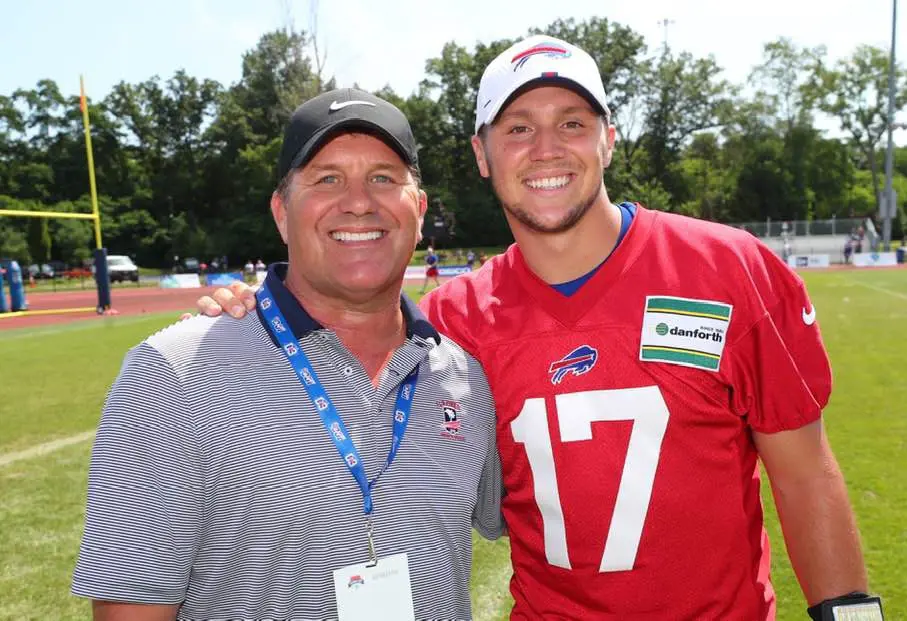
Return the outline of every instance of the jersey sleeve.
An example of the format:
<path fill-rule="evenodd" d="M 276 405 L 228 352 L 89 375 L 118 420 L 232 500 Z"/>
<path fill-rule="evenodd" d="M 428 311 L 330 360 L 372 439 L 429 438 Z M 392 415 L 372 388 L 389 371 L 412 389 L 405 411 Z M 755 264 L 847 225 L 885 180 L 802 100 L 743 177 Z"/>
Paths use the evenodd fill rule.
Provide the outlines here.
<path fill-rule="evenodd" d="M 72 586 L 73 594 L 94 599 L 149 604 L 175 604 L 184 601 L 192 563 L 198 546 L 202 523 L 204 484 L 201 463 L 189 414 L 190 410 L 179 380 L 160 352 L 148 344 L 143 344 L 130 351 L 106 401 L 92 452 L 89 474 L 85 526 Z"/>
<path fill-rule="evenodd" d="M 419 303 L 419 307 L 429 321 L 436 329 L 459 345 L 466 351 L 478 359 L 477 345 L 470 332 L 465 308 L 468 303 L 468 292 L 463 284 L 466 278 L 458 277 L 433 290 L 423 297 Z"/>
<path fill-rule="evenodd" d="M 831 367 L 816 318 L 816 310 L 800 277 L 768 249 L 760 246 L 759 261 L 746 280 L 752 289 L 748 303 L 750 326 L 730 345 L 729 366 L 733 410 L 744 417 L 756 432 L 770 433 L 799 428 L 818 419 L 830 396 L 832 384 Z"/>

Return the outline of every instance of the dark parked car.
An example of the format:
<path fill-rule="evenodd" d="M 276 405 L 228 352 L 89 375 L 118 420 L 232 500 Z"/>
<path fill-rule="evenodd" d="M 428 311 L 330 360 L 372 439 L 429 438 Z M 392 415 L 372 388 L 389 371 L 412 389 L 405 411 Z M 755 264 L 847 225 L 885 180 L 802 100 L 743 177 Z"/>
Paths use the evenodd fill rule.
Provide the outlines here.
<path fill-rule="evenodd" d="M 55 277 L 55 272 L 52 266 L 48 264 L 32 264 L 27 267 L 27 273 L 29 277 L 36 279 L 51 279 Z"/>

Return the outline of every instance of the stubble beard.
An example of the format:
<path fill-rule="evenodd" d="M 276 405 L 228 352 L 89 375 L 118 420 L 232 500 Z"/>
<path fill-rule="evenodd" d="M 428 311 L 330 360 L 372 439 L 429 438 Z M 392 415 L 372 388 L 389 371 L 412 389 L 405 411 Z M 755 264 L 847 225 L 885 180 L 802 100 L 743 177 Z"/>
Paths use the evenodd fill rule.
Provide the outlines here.
<path fill-rule="evenodd" d="M 504 201 L 497 189 L 496 184 L 493 183 L 495 194 L 506 212 L 526 228 L 534 232 L 544 234 L 555 234 L 562 233 L 571 229 L 588 213 L 600 194 L 600 185 L 590 195 L 582 199 L 568 209 L 560 220 L 552 224 L 546 224 L 542 222 L 534 215 L 522 207 L 520 203 L 509 204 Z"/>

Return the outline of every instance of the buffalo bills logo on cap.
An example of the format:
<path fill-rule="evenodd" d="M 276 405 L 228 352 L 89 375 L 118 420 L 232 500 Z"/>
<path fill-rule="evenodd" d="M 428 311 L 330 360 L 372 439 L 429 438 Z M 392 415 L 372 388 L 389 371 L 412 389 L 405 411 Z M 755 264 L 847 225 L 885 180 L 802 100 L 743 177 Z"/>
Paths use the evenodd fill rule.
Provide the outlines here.
<path fill-rule="evenodd" d="M 551 58 L 567 58 L 572 55 L 566 48 L 558 44 L 551 42 L 544 42 L 535 45 L 517 54 L 512 58 L 511 62 L 514 66 L 514 72 L 522 68 L 529 58 L 536 55 L 545 55 Z"/>
<path fill-rule="evenodd" d="M 577 348 L 558 361 L 552 362 L 549 368 L 549 373 L 553 374 L 551 380 L 552 384 L 556 385 L 560 383 L 564 377 L 571 373 L 577 376 L 584 374 L 591 370 L 597 362 L 598 355 L 597 350 L 587 345 L 584 345 Z"/>

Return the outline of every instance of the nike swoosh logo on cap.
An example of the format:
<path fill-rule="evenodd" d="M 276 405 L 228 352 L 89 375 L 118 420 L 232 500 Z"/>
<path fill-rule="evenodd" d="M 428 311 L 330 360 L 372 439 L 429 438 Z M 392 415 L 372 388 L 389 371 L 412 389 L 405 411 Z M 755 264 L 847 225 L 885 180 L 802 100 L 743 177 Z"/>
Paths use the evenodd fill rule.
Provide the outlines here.
<path fill-rule="evenodd" d="M 809 326 L 815 323 L 816 319 L 816 310 L 814 305 L 812 305 L 810 310 L 808 313 L 805 307 L 802 310 L 802 319 L 805 325 Z"/>
<path fill-rule="evenodd" d="M 329 110 L 331 112 L 340 110 L 352 105 L 365 105 L 375 107 L 375 103 L 366 101 L 358 100 L 351 100 L 344 102 L 339 102 L 335 101 L 330 105 Z"/>

